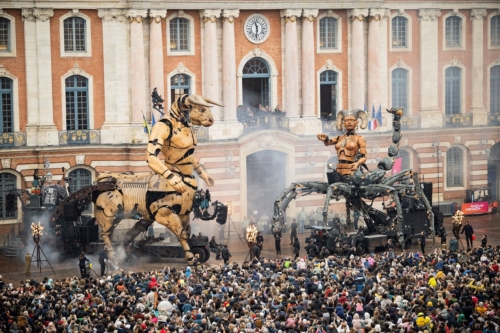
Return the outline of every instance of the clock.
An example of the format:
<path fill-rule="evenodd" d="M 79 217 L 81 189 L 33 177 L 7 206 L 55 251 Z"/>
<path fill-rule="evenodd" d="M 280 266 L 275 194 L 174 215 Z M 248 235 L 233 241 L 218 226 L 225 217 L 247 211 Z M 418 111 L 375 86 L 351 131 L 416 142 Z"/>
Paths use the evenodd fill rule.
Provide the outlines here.
<path fill-rule="evenodd" d="M 251 14 L 246 20 L 244 26 L 244 32 L 247 39 L 251 42 L 255 44 L 259 44 L 264 42 L 269 36 L 270 30 L 270 26 L 269 22 L 266 17 L 260 14 Z"/>

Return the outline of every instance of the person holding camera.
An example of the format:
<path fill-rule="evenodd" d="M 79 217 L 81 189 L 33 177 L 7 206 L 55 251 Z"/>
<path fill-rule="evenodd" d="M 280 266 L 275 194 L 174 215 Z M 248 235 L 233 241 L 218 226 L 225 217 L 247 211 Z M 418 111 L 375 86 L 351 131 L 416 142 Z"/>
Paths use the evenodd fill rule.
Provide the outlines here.
<path fill-rule="evenodd" d="M 105 247 L 99 252 L 99 261 L 101 268 L 101 276 L 104 277 L 105 275 L 106 262 L 109 260 L 107 252 L 107 246 L 103 246 Z"/>

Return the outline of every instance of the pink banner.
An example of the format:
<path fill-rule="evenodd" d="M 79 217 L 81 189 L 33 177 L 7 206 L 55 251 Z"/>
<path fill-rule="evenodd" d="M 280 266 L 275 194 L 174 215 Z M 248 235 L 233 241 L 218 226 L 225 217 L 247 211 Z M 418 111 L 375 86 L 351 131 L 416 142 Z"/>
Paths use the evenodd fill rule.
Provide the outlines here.
<path fill-rule="evenodd" d="M 488 202 L 474 202 L 472 203 L 463 203 L 461 207 L 462 212 L 466 215 L 480 214 L 484 214 L 488 213 L 488 209 L 489 205 Z"/>
<path fill-rule="evenodd" d="M 392 169 L 392 175 L 396 174 L 400 172 L 402 167 L 402 157 L 398 157 L 395 161 L 393 166 Z"/>

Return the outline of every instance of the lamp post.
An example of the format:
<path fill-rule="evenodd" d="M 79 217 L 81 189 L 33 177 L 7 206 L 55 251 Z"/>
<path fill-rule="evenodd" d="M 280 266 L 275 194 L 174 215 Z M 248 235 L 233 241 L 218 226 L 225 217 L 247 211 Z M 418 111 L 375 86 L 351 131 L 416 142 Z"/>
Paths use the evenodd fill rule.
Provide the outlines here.
<path fill-rule="evenodd" d="M 441 177 L 440 170 L 440 160 L 442 153 L 440 149 L 440 142 L 436 141 L 431 145 L 436 148 L 436 154 L 435 154 L 437 161 L 437 167 L 438 189 L 437 193 L 438 209 L 438 215 L 440 212 L 440 175 Z"/>
<path fill-rule="evenodd" d="M 228 225 L 228 231 L 227 238 L 229 241 L 230 237 L 230 228 L 231 216 L 233 211 L 232 200 L 228 199 L 226 202 L 226 205 L 228 209 L 227 212 L 228 216 L 228 220 L 226 224 Z"/>

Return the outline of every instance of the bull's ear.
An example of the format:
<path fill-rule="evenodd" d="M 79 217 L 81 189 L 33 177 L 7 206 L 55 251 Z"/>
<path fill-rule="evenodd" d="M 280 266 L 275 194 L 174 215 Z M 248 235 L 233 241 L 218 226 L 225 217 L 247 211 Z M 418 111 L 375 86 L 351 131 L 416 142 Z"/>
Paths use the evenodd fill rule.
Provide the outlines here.
<path fill-rule="evenodd" d="M 224 107 L 224 105 L 218 103 L 209 98 L 203 97 L 204 100 L 209 103 L 215 105 L 219 106 Z"/>

